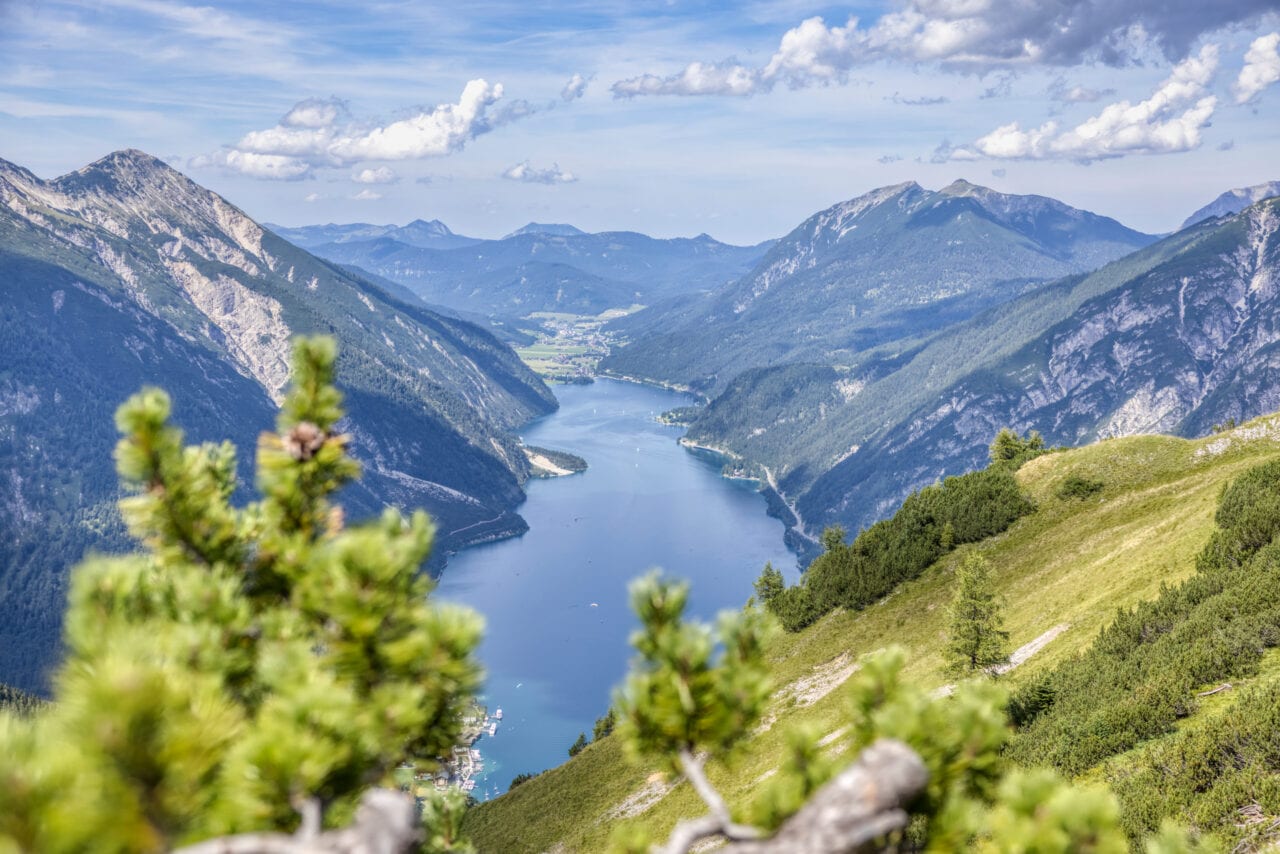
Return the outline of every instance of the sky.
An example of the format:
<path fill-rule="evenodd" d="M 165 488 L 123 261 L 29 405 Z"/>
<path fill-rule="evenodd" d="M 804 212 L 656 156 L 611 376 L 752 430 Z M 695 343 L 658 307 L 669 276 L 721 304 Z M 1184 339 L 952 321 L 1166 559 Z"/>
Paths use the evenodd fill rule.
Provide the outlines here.
<path fill-rule="evenodd" d="M 633 230 L 663 237 L 704 234 L 743 245 L 783 235 L 816 211 L 878 187 L 913 180 L 935 190 L 960 177 L 1001 191 L 1051 196 L 1152 233 L 1166 232 L 1225 190 L 1280 178 L 1280 0 L 899 0 L 846 4 L 785 0 L 740 3 L 484 0 L 457 3 L 337 0 L 228 2 L 205 5 L 161 0 L 0 0 L 0 157 L 52 179 L 121 148 L 142 148 L 221 194 L 259 220 L 287 225 L 439 219 L 461 234 L 496 238 L 530 221 L 571 223 L 588 231 Z"/>

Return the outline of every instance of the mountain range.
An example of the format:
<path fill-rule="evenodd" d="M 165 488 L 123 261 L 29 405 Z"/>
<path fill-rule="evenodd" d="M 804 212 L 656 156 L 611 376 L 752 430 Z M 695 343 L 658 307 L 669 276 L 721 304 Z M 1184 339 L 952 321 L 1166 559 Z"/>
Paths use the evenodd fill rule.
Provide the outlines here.
<path fill-rule="evenodd" d="M 404 235 L 417 224 L 404 227 L 322 226 L 277 230 L 282 236 L 336 263 L 357 267 L 409 288 L 425 302 L 461 311 L 516 318 L 543 311 L 594 314 L 639 304 L 648 305 L 673 297 L 710 291 L 744 275 L 764 255 L 769 243 L 748 247 L 730 246 L 703 234 L 693 238 L 657 239 L 633 232 L 586 233 L 570 225 L 531 223 L 499 240 L 480 241 L 449 235 L 469 242 L 455 248 Z M 369 229 L 392 229 L 375 236 Z"/>
<path fill-rule="evenodd" d="M 270 428 L 289 377 L 290 338 L 296 334 L 322 332 L 337 336 L 341 350 L 337 379 L 352 414 L 344 425 L 366 474 L 343 502 L 359 515 L 376 512 L 385 505 L 428 508 L 437 526 L 438 553 L 525 529 L 516 512 L 530 468 L 512 430 L 557 406 L 551 393 L 507 346 L 482 329 L 397 298 L 365 278 L 315 257 L 260 226 L 242 211 L 146 153 L 123 150 L 63 177 L 45 181 L 16 165 L 0 161 L 0 477 L 0 674 L 18 687 L 40 689 L 46 667 L 54 660 L 67 569 L 88 549 L 113 550 L 126 544 L 114 501 L 119 495 L 112 466 L 112 413 L 127 395 L 147 384 L 165 387 L 174 399 L 175 419 L 195 441 L 231 438 L 239 448 L 242 479 L 247 479 L 257 433 Z"/>
<path fill-rule="evenodd" d="M 1280 181 L 1272 181 L 1249 187 L 1233 189 L 1223 193 L 1212 202 L 1196 211 L 1183 222 L 1182 229 L 1200 222 L 1206 218 L 1232 215 L 1257 202 L 1272 197 L 1280 196 Z"/>
<path fill-rule="evenodd" d="M 717 393 L 745 369 L 797 362 L 855 364 L 864 352 L 885 344 L 922 337 L 1064 275 L 1088 271 L 1156 240 L 1114 221 L 1044 197 L 1007 195 L 960 180 L 939 191 L 929 191 L 912 182 L 881 188 L 813 215 L 777 243 L 750 273 L 704 300 L 656 307 L 616 323 L 614 328 L 632 341 L 601 363 L 610 372 L 680 383 L 705 393 Z"/>
<path fill-rule="evenodd" d="M 376 225 L 365 223 L 314 225 L 294 228 L 265 223 L 265 227 L 298 246 L 307 249 L 314 249 L 330 243 L 349 243 L 387 238 L 407 245 L 433 249 L 450 249 L 482 242 L 478 239 L 456 234 L 438 220 L 427 221 L 419 219 L 402 226 L 390 224 Z"/>
<path fill-rule="evenodd" d="M 1199 437 L 1218 425 L 1280 408 L 1278 268 L 1280 201 L 1271 198 L 1228 217 L 1205 220 L 1086 275 L 1070 276 L 1031 290 L 921 341 L 879 347 L 847 365 L 807 362 L 744 371 L 733 378 L 691 425 L 687 440 L 721 449 L 766 467 L 781 492 L 794 498 L 793 513 L 810 534 L 837 522 L 853 532 L 885 515 L 913 489 L 981 464 L 993 435 L 1003 427 L 1040 431 L 1049 442 L 1073 445 L 1105 437 L 1159 431 Z"/>

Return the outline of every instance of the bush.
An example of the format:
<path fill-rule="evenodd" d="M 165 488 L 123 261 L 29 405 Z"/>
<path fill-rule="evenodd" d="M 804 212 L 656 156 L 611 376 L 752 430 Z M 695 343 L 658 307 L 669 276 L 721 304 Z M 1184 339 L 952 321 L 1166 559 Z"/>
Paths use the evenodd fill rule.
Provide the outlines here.
<path fill-rule="evenodd" d="M 1163 588 L 1157 599 L 1117 613 L 1088 651 L 1043 676 L 1044 687 L 1029 684 L 1014 700 L 1015 719 L 1021 728 L 1009 746 L 1009 758 L 1026 765 L 1049 764 L 1074 777 L 1150 739 L 1172 732 L 1177 722 L 1197 709 L 1197 687 L 1255 673 L 1264 651 L 1280 643 L 1280 476 L 1280 463 L 1269 463 L 1244 473 L 1223 492 L 1216 518 L 1219 527 L 1197 559 L 1197 572 L 1180 586 Z M 1220 794 L 1230 790 L 1243 798 L 1263 768 L 1280 772 L 1280 750 L 1273 765 L 1271 748 L 1239 732 L 1245 716 L 1219 720 L 1218 736 L 1197 741 L 1184 733 L 1150 757 L 1135 757 L 1139 769 L 1119 777 L 1127 829 L 1133 839 L 1152 831 L 1163 818 L 1176 815 L 1193 820 L 1208 814 L 1231 838 L 1239 838 Z M 1248 797 L 1230 809 L 1248 805 Z"/>
<path fill-rule="evenodd" d="M 1101 491 L 1104 487 L 1103 481 L 1085 478 L 1074 474 L 1067 477 L 1058 487 L 1055 491 L 1057 497 L 1064 500 L 1079 499 L 1083 500 Z"/>
<path fill-rule="evenodd" d="M 895 515 L 866 529 L 850 544 L 845 543 L 845 532 L 836 526 L 823 532 L 824 552 L 812 561 L 799 585 L 777 592 L 777 579 L 763 575 L 757 585 L 766 585 L 769 593 L 765 606 L 777 617 L 787 631 L 799 631 L 835 608 L 860 609 L 882 598 L 903 582 L 916 577 L 939 558 L 957 546 L 981 540 L 1006 530 L 1015 520 L 1035 509 L 1018 487 L 1013 466 L 1004 464 L 950 478 L 910 495 Z"/>
<path fill-rule="evenodd" d="M 350 527 L 328 497 L 359 473 L 336 426 L 344 415 L 332 380 L 335 345 L 324 338 L 298 342 L 292 387 L 279 415 L 277 433 L 262 435 L 257 453 L 260 500 L 239 510 L 229 503 L 237 485 L 234 450 L 230 444 L 184 447 L 181 432 L 168 424 L 169 398 L 154 388 L 137 394 L 118 410 L 117 468 L 131 495 L 121 502 L 122 516 L 145 551 L 127 556 L 92 559 L 75 570 L 65 626 L 66 657 L 51 707 L 26 720 L 0 713 L 0 851 L 162 851 L 211 836 L 254 830 L 290 831 L 299 824 L 299 806 L 310 802 L 326 825 L 345 824 L 368 785 L 395 785 L 397 768 L 443 756 L 454 743 L 481 672 L 471 656 L 480 636 L 480 622 L 472 612 L 429 602 L 430 581 L 419 571 L 432 542 L 432 525 L 421 511 L 406 519 L 392 509 L 371 523 Z M 431 839 L 452 839 L 458 811 L 443 800 L 433 806 Z"/>

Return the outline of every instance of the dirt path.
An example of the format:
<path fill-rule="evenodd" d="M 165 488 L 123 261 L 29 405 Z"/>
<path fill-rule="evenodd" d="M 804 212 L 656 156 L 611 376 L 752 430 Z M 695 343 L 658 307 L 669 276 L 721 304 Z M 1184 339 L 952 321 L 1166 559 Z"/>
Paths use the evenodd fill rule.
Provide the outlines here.
<path fill-rule="evenodd" d="M 993 668 L 995 675 L 1001 675 L 1011 671 L 1024 663 L 1040 651 L 1070 627 L 1066 622 L 1054 626 L 1031 641 L 1021 646 L 1011 654 L 1008 662 Z M 954 691 L 956 686 L 952 683 L 941 687 L 932 692 L 931 696 L 937 697 L 950 696 Z"/>

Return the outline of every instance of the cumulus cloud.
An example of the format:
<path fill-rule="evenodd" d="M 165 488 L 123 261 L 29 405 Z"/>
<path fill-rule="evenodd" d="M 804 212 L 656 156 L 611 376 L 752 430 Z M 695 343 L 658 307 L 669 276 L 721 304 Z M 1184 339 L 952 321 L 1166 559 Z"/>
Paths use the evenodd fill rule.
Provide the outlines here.
<path fill-rule="evenodd" d="M 312 177 L 313 169 L 310 163 L 290 156 L 229 149 L 195 157 L 189 161 L 189 166 L 193 168 L 217 167 L 255 178 L 270 180 L 299 180 Z"/>
<path fill-rule="evenodd" d="M 388 124 L 362 124 L 352 120 L 345 103 L 337 99 L 303 101 L 294 106 L 275 127 L 247 133 L 234 145 L 201 159 L 208 163 L 259 178 L 296 178 L 309 176 L 315 167 L 345 167 L 361 161 L 399 161 L 447 155 L 462 149 L 468 142 L 502 124 L 517 120 L 533 111 L 525 101 L 496 106 L 503 96 L 503 86 L 478 79 L 467 82 L 457 103 L 442 104 Z M 391 170 L 363 170 L 374 175 Z"/>
<path fill-rule="evenodd" d="M 582 97 L 590 80 L 579 73 L 575 73 L 564 86 L 561 92 L 561 98 L 567 102 L 575 100 Z"/>
<path fill-rule="evenodd" d="M 308 128 L 321 128 L 328 127 L 349 116 L 347 102 L 334 97 L 327 99 L 307 99 L 296 104 L 281 120 L 281 125 L 289 127 Z"/>
<path fill-rule="evenodd" d="M 321 200 L 324 198 L 320 193 L 313 192 L 304 197 L 303 201 L 309 203 L 313 203 Z"/>
<path fill-rule="evenodd" d="M 899 10 L 885 14 L 865 28 L 855 16 L 842 25 L 829 25 L 820 17 L 811 17 L 785 33 L 772 57 L 761 67 L 749 67 L 730 60 L 718 63 L 692 62 L 683 71 L 667 76 L 648 74 L 616 82 L 611 88 L 616 98 L 646 95 L 749 95 L 771 90 L 781 82 L 793 88 L 846 82 L 853 67 L 881 60 L 936 63 L 973 70 L 1036 65 L 1068 66 L 1091 60 L 1120 67 L 1155 49 L 1171 60 L 1182 60 L 1202 35 L 1228 25 L 1258 18 L 1275 10 L 1275 0 L 1059 0 L 1041 3 L 1022 0 L 910 0 Z"/>
<path fill-rule="evenodd" d="M 1264 89 L 1280 80 L 1280 31 L 1255 39 L 1245 56 L 1245 61 L 1234 87 L 1238 104 L 1245 104 L 1256 98 Z"/>
<path fill-rule="evenodd" d="M 353 173 L 351 180 L 356 183 L 363 184 L 389 184 L 396 183 L 399 179 L 395 172 L 387 167 L 378 167 L 376 168 L 364 168 Z"/>
<path fill-rule="evenodd" d="M 383 198 L 382 194 L 371 189 L 364 189 L 353 195 L 350 198 L 354 200 L 365 201 L 374 201 Z"/>
<path fill-rule="evenodd" d="M 1063 78 L 1058 78 L 1049 88 L 1048 94 L 1053 100 L 1068 104 L 1081 103 L 1092 103 L 1116 95 L 1116 90 L 1112 88 L 1102 89 L 1095 89 L 1079 85 L 1068 85 Z"/>
<path fill-rule="evenodd" d="M 982 157 L 1001 159 L 1067 159 L 1085 162 L 1134 154 L 1173 153 L 1197 148 L 1201 143 L 1201 132 L 1213 115 L 1218 100 L 1207 92 L 1218 66 L 1217 45 L 1206 45 L 1199 53 L 1180 62 L 1149 98 L 1136 104 L 1122 101 L 1108 105 L 1099 113 L 1073 128 L 1065 129 L 1052 120 L 1039 127 L 1025 130 L 1016 122 L 1001 126 L 969 146 L 951 147 L 944 143 L 935 154 L 935 160 L 970 160 Z"/>
<path fill-rule="evenodd" d="M 537 183 L 550 185 L 576 182 L 577 178 L 570 172 L 561 169 L 558 164 L 553 164 L 550 168 L 540 169 L 531 166 L 530 161 L 525 160 L 510 167 L 502 172 L 501 177 L 506 179 L 530 183 Z"/>

